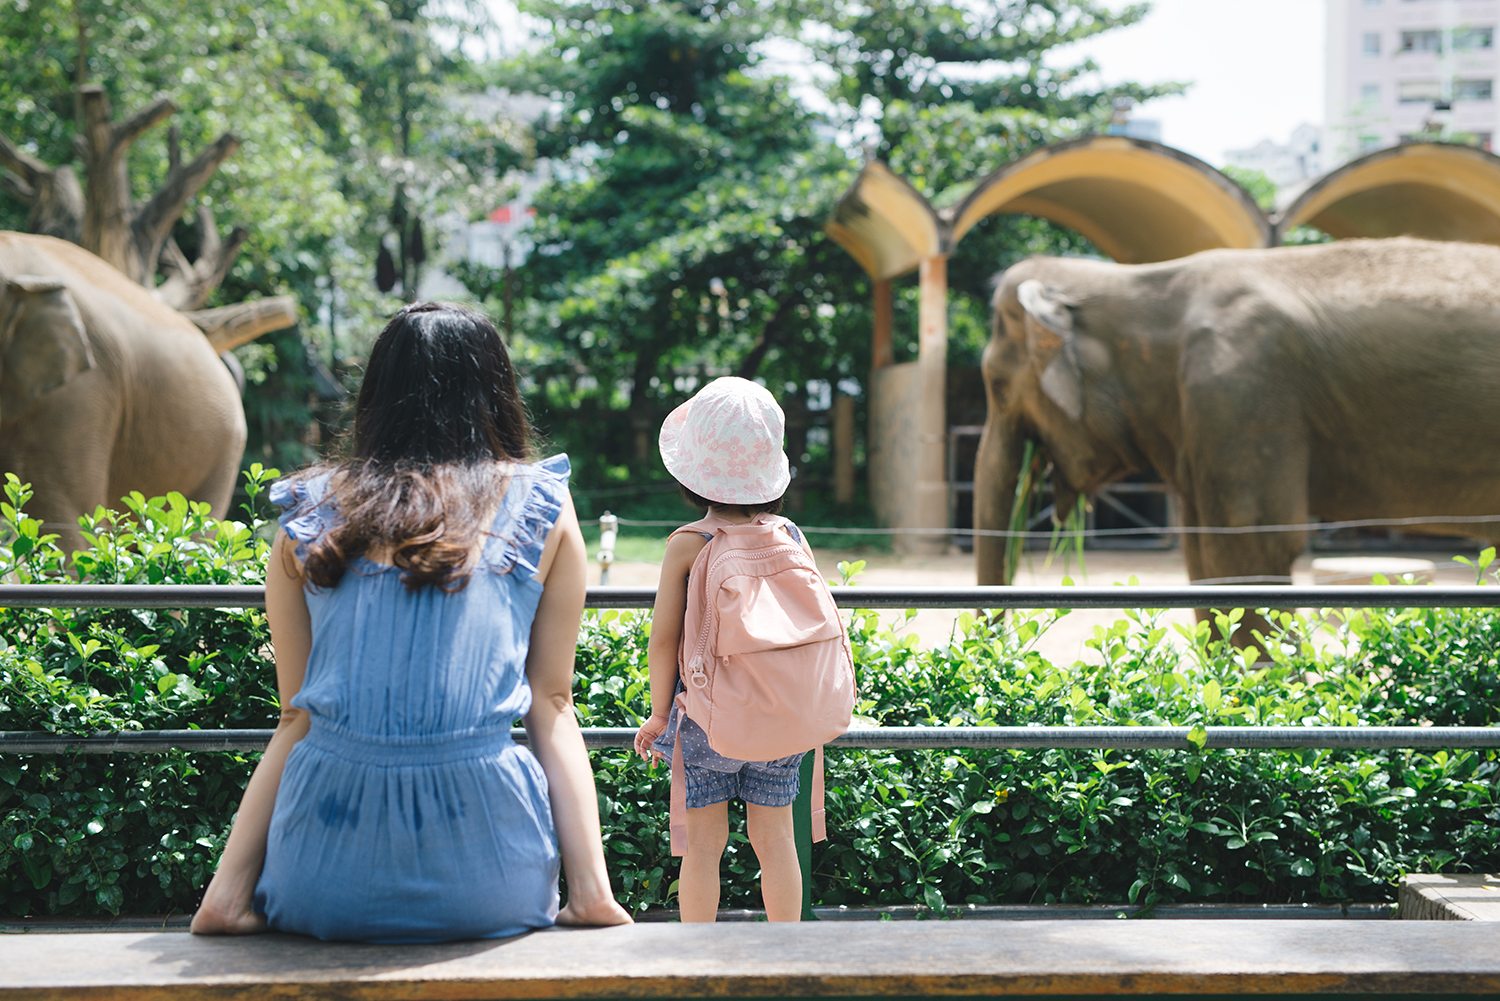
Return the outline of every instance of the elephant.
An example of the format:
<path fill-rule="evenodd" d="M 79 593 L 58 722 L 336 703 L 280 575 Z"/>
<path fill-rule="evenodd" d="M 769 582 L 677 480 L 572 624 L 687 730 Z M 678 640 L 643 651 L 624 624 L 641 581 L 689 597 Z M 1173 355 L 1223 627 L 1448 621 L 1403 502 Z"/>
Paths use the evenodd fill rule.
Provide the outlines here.
<path fill-rule="evenodd" d="M 71 243 L 47 236 L 0 232 L 0 473 L 13 472 L 35 490 L 26 511 L 61 536 L 60 543 L 71 551 L 84 546 L 77 519 L 136 490 L 149 497 L 176 490 L 191 500 L 209 502 L 216 518 L 227 514 L 246 439 L 246 424 L 235 380 L 201 331 L 187 317 L 165 305 L 99 257 Z"/>
<path fill-rule="evenodd" d="M 1056 511 L 1070 511 L 1078 498 L 1137 471 L 1153 470 L 1179 496 L 1184 526 L 1306 525 L 1312 520 L 1500 516 L 1500 248 L 1402 237 L 1266 249 L 1207 251 L 1158 264 L 1128 265 L 1090 259 L 1030 258 L 1009 268 L 997 280 L 991 336 L 981 362 L 989 407 L 975 472 L 975 525 L 982 530 L 1007 528 L 1025 442 L 1035 440 L 1052 463 Z M 1305 529 L 1245 534 L 1185 534 L 1181 544 L 1192 581 L 1290 582 L 1292 563 L 1307 541 Z M 976 538 L 979 584 L 1004 584 L 1004 539 Z M 1408 532 L 1494 539 L 1497 524 L 1459 521 L 1404 526 Z M 1265 628 L 1253 614 L 1243 625 Z"/>

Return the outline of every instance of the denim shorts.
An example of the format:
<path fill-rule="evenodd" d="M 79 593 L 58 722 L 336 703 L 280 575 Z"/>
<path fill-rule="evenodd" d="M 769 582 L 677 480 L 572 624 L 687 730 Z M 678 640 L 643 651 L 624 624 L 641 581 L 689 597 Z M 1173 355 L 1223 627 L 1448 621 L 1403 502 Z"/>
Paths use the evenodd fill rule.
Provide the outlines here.
<path fill-rule="evenodd" d="M 770 761 L 742 761 L 717 754 L 709 747 L 705 731 L 691 719 L 682 717 L 675 736 L 682 741 L 687 808 L 702 808 L 738 797 L 749 803 L 769 807 L 790 806 L 796 799 L 800 786 L 800 763 L 806 751 Z"/>
<path fill-rule="evenodd" d="M 701 808 L 728 801 L 738 796 L 746 802 L 767 807 L 784 807 L 792 805 L 798 794 L 800 786 L 800 763 L 806 751 L 783 758 L 762 762 L 742 762 L 738 771 L 726 772 L 684 763 L 687 808 Z"/>

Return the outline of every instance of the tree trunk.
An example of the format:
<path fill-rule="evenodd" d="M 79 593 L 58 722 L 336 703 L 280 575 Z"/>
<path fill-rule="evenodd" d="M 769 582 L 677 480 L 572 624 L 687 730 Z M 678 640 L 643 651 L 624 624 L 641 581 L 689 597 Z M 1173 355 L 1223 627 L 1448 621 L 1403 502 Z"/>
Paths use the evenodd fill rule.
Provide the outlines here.
<path fill-rule="evenodd" d="M 113 122 L 108 98 L 100 84 L 83 86 L 80 92 L 83 114 L 83 152 L 88 186 L 85 207 L 82 245 L 116 267 L 136 282 L 150 287 L 154 283 L 155 259 L 143 260 L 131 234 L 134 211 L 127 172 L 126 155 L 130 146 L 147 130 L 178 110 L 169 99 L 161 98 L 122 122 Z"/>
<path fill-rule="evenodd" d="M 169 234 L 186 206 L 240 142 L 233 134 L 225 133 L 189 163 L 182 163 L 177 129 L 169 133 L 169 169 L 162 187 L 141 206 L 133 202 L 126 167 L 129 147 L 147 131 L 178 110 L 172 101 L 163 97 L 121 122 L 114 122 L 107 95 L 100 85 L 83 83 L 86 39 L 80 34 L 78 105 L 81 131 L 76 144 L 84 160 L 86 194 L 71 166 L 49 167 L 0 134 L 0 167 L 6 188 L 32 205 L 27 230 L 68 240 L 90 250 L 148 289 L 154 287 L 158 264 L 167 274 L 166 282 L 154 290 L 157 298 L 178 311 L 198 310 L 222 282 L 249 234 L 240 226 L 221 239 L 213 214 L 206 205 L 197 208 L 201 252 L 191 263 Z M 269 331 L 293 325 L 297 319 L 295 302 L 285 296 L 190 315 L 203 328 L 218 351 L 228 350 Z"/>
<path fill-rule="evenodd" d="M 0 167 L 11 172 L 4 177 L 5 186 L 19 198 L 31 204 L 27 225 L 27 231 L 81 243 L 85 200 L 75 172 L 68 166 L 49 168 L 39 160 L 22 151 L 4 135 L 0 133 Z"/>

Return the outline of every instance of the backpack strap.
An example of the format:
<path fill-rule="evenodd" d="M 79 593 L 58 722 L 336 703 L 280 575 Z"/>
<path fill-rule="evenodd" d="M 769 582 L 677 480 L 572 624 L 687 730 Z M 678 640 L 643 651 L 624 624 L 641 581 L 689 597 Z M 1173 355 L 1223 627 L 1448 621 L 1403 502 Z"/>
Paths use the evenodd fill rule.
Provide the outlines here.
<path fill-rule="evenodd" d="M 686 794 L 681 732 L 674 742 L 670 768 L 670 802 L 669 817 L 671 854 L 675 856 L 685 855 L 687 844 L 686 819 Z"/>
<path fill-rule="evenodd" d="M 815 759 L 813 773 L 813 783 L 810 796 L 811 818 L 811 835 L 814 842 L 827 841 L 826 816 L 826 794 L 824 774 L 825 763 L 823 746 L 819 745 L 814 749 Z"/>

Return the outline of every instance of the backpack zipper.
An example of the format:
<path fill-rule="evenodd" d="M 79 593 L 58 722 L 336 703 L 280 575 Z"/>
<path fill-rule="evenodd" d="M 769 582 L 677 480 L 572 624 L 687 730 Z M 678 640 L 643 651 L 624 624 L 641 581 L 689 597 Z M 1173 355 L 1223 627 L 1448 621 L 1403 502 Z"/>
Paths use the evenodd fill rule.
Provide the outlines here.
<path fill-rule="evenodd" d="M 708 633 L 708 619 L 706 615 L 690 662 L 688 682 L 698 689 L 706 688 L 709 682 L 705 671 L 703 654 L 706 648 Z M 748 555 L 738 551 L 724 554 L 706 569 L 707 580 L 704 585 L 706 591 L 713 578 L 713 574 L 725 561 L 736 557 L 744 559 L 764 559 L 791 553 L 805 553 L 800 547 L 788 544 L 780 544 L 776 547 Z"/>

